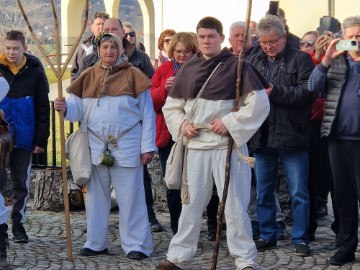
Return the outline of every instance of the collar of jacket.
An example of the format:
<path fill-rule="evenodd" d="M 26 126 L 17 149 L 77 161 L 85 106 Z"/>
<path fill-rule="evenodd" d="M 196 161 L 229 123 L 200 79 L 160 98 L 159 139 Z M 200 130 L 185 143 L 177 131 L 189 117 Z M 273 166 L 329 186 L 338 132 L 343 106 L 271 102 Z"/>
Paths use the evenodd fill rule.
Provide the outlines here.
<path fill-rule="evenodd" d="M 289 44 L 285 44 L 285 46 L 283 50 L 276 56 L 274 61 L 280 59 L 284 58 L 284 57 L 290 49 L 292 47 Z M 264 52 L 265 51 L 261 49 L 261 53 L 258 55 L 258 59 L 264 61 L 266 61 L 268 57 L 268 55 Z"/>
<path fill-rule="evenodd" d="M 125 38 L 123 38 L 123 46 L 125 50 L 125 55 L 127 56 L 128 60 L 135 51 L 136 49 L 136 46 L 132 44 Z"/>

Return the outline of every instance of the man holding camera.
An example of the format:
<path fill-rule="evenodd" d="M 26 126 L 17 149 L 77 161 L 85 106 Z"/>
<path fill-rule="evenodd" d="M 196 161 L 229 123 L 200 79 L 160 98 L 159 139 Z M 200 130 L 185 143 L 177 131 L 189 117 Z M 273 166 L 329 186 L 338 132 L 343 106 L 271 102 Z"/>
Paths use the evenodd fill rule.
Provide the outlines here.
<path fill-rule="evenodd" d="M 326 96 L 325 111 L 321 129 L 321 137 L 328 137 L 328 147 L 330 160 L 334 182 L 334 192 L 335 204 L 339 217 L 339 232 L 336 239 L 339 249 L 330 260 L 331 265 L 342 265 L 355 260 L 355 254 L 358 243 L 358 205 L 360 194 L 360 169 L 359 165 L 360 155 L 360 116 L 359 112 L 360 106 L 360 48 L 358 44 L 360 40 L 360 16 L 353 16 L 345 19 L 342 24 L 343 36 L 345 40 L 345 44 L 358 46 L 348 51 L 338 50 L 340 39 L 338 38 L 331 41 L 321 62 L 314 70 L 309 80 L 308 85 L 309 90 L 314 91 L 326 91 Z"/>

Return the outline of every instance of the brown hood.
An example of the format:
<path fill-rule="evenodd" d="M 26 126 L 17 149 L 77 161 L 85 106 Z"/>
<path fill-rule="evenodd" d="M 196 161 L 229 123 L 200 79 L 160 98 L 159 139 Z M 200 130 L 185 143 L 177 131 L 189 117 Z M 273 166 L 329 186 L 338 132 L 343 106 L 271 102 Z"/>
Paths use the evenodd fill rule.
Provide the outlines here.
<path fill-rule="evenodd" d="M 102 67 L 100 60 L 94 65 L 86 70 L 75 80 L 71 84 L 67 89 L 67 92 L 72 93 L 81 98 L 91 97 L 96 98 L 105 95 L 113 96 L 128 95 L 135 97 L 147 89 L 151 87 L 152 83 L 144 74 L 127 61 L 124 62 L 111 68 Z"/>

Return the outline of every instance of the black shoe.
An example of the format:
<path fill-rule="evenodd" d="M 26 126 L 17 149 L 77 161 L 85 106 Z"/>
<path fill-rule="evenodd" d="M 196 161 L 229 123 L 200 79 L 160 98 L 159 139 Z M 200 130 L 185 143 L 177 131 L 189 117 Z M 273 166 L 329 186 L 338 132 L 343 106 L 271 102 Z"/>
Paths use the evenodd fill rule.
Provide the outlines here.
<path fill-rule="evenodd" d="M 308 245 L 304 243 L 300 243 L 295 245 L 295 255 L 302 257 L 305 257 L 310 256 L 310 249 Z"/>
<path fill-rule="evenodd" d="M 150 228 L 152 232 L 161 232 L 163 230 L 161 225 L 156 219 L 150 222 Z"/>
<path fill-rule="evenodd" d="M 325 204 L 321 203 L 319 203 L 316 208 L 316 212 L 317 218 L 322 218 L 327 216 L 328 214 L 328 209 L 326 203 Z"/>
<path fill-rule="evenodd" d="M 217 226 L 217 222 L 216 220 L 208 219 L 207 223 L 208 231 L 208 240 L 210 241 L 214 241 L 216 240 Z"/>
<path fill-rule="evenodd" d="M 211 241 L 215 241 L 216 239 L 216 232 L 210 231 L 208 233 L 208 240 Z"/>
<path fill-rule="evenodd" d="M 13 238 L 16 243 L 28 243 L 28 237 L 22 223 L 13 223 L 12 228 Z"/>
<path fill-rule="evenodd" d="M 134 260 L 141 260 L 147 258 L 148 256 L 143 253 L 139 251 L 130 251 L 127 255 L 128 258 Z"/>
<path fill-rule="evenodd" d="M 107 248 L 101 251 L 95 251 L 89 248 L 81 248 L 80 251 L 80 255 L 85 256 L 95 256 L 108 254 L 108 250 Z"/>
<path fill-rule="evenodd" d="M 259 252 L 271 249 L 275 247 L 276 247 L 277 243 L 276 242 L 272 242 L 261 239 L 259 239 L 255 241 L 256 247 Z"/>
<path fill-rule="evenodd" d="M 349 253 L 338 251 L 331 257 L 330 262 L 331 265 L 341 266 L 347 263 L 350 263 L 355 261 L 355 254 L 353 253 Z"/>

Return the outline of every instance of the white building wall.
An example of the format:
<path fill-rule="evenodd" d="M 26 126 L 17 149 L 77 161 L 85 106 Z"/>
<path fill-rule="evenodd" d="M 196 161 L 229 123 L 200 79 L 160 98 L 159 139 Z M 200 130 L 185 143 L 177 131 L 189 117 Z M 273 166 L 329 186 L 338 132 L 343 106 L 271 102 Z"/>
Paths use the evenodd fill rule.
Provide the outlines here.
<path fill-rule="evenodd" d="M 189 31 L 196 32 L 196 26 L 199 20 L 206 16 L 213 16 L 220 20 L 223 24 L 225 37 L 224 46 L 230 46 L 227 40 L 230 26 L 233 22 L 241 20 L 245 21 L 247 9 L 247 0 L 224 0 L 220 1 L 200 0 L 183 0 L 179 1 L 173 0 L 154 0 L 155 12 L 155 33 L 156 41 L 160 34 L 164 29 L 171 28 L 177 31 Z M 269 0 L 252 0 L 252 14 L 251 19 L 257 21 L 263 16 L 268 9 L 269 4 Z"/>

